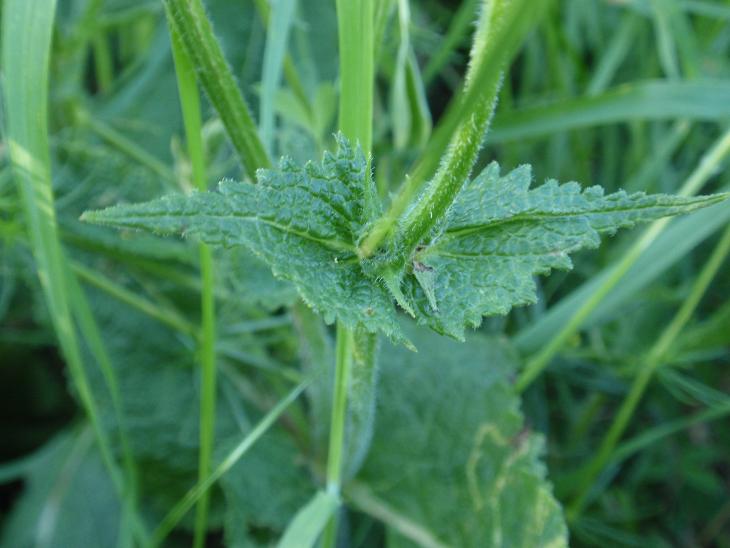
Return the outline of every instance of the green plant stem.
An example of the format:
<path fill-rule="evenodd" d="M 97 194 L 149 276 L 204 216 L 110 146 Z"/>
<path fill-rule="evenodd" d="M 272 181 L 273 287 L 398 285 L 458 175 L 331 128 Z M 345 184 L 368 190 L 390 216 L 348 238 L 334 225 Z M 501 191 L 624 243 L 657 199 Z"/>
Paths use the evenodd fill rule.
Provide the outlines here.
<path fill-rule="evenodd" d="M 214 281 L 214 268 L 211 248 L 202 242 L 199 247 L 201 278 L 201 324 L 199 345 L 201 372 L 200 428 L 198 476 L 202 483 L 210 472 L 214 440 L 216 395 L 216 341 Z M 178 33 L 171 27 L 171 40 L 189 155 L 192 164 L 193 182 L 199 191 L 207 190 L 202 124 L 198 89 L 195 71 L 185 51 Z M 209 502 L 209 495 L 207 491 L 200 496 L 197 504 L 194 537 L 194 548 L 202 548 L 205 544 Z"/>
<path fill-rule="evenodd" d="M 231 70 L 224 57 L 221 47 L 214 34 L 201 0 L 164 0 L 169 26 L 179 35 L 181 42 L 195 69 L 199 81 L 219 115 L 222 122 L 249 178 L 254 182 L 257 169 L 270 167 L 270 162 L 265 149 L 258 135 L 258 131 Z"/>
<path fill-rule="evenodd" d="M 728 226 L 707 262 L 697 278 L 689 294 L 676 314 L 639 366 L 638 374 L 634 378 L 630 389 L 602 441 L 597 452 L 580 473 L 575 497 L 568 510 L 568 518 L 572 521 L 578 517 L 587 503 L 591 487 L 596 477 L 605 467 L 610 460 L 617 444 L 625 432 L 648 385 L 670 348 L 690 319 L 703 296 L 730 251 L 730 226 Z"/>
<path fill-rule="evenodd" d="M 219 479 L 225 475 L 268 430 L 283 413 L 298 397 L 305 389 L 309 381 L 305 381 L 295 388 L 264 416 L 261 420 L 212 472 L 204 480 L 200 481 L 172 508 L 153 532 L 150 544 L 151 547 L 159 546 L 175 526 L 196 503 Z"/>
<path fill-rule="evenodd" d="M 372 256 L 388 237 L 396 241 L 398 252 L 397 262 L 403 262 L 433 227 L 440 221 L 467 179 L 476 160 L 495 107 L 504 69 L 548 4 L 550 0 L 484 0 L 471 54 L 471 60 L 464 89 L 454 98 L 424 151 L 414 171 L 401 188 L 385 215 L 378 220 L 359 248 L 359 256 L 366 258 Z M 419 190 L 436 170 L 435 176 L 412 210 L 405 214 Z M 395 226 L 400 227 L 398 234 L 392 233 Z"/>
<path fill-rule="evenodd" d="M 335 372 L 331 415 L 328 457 L 326 473 L 326 489 L 328 493 L 338 498 L 340 497 L 342 475 L 343 469 L 343 458 L 345 451 L 345 429 L 347 418 L 347 395 L 353 357 L 354 338 L 352 331 L 347 328 L 339 321 L 337 327 L 336 354 Z M 325 531 L 323 544 L 325 548 L 334 547 L 337 531 L 337 520 L 334 516 Z"/>
<path fill-rule="evenodd" d="M 670 220 L 665 218 L 653 223 L 619 261 L 605 281 L 575 313 L 559 333 L 555 335 L 543 349 L 528 360 L 525 368 L 518 378 L 515 388 L 522 393 L 541 373 L 569 339 L 579 330 L 585 320 L 619 282 L 642 254 L 667 226 Z M 682 186 L 678 194 L 682 196 L 691 196 L 696 194 L 707 180 L 715 173 L 718 166 L 730 151 L 730 130 L 727 130 L 701 160 L 699 164 Z"/>
<path fill-rule="evenodd" d="M 373 40 L 374 24 L 374 0 L 337 0 L 337 6 L 340 78 L 339 128 L 350 141 L 359 143 L 365 155 L 369 158 L 372 142 L 372 124 L 374 81 L 374 44 Z M 329 494 L 340 500 L 343 471 L 343 461 L 347 451 L 345 444 L 345 431 L 348 415 L 348 395 L 354 348 L 354 333 L 338 321 L 337 330 L 335 372 L 326 474 L 326 489 Z M 323 534 L 322 547 L 335 548 L 338 522 L 336 513 L 329 521 Z M 368 176 L 367 185 L 372 182 Z"/>
<path fill-rule="evenodd" d="M 111 88 L 113 81 L 113 71 L 111 53 L 106 34 L 102 31 L 98 31 L 92 40 L 94 63 L 98 88 L 103 93 L 107 92 Z"/>
<path fill-rule="evenodd" d="M 373 18 L 374 12 L 372 0 L 337 0 L 337 10 L 340 62 L 340 75 L 339 128 L 351 142 L 358 142 L 368 158 L 371 149 L 372 141 L 373 95 L 374 64 L 373 55 Z"/>

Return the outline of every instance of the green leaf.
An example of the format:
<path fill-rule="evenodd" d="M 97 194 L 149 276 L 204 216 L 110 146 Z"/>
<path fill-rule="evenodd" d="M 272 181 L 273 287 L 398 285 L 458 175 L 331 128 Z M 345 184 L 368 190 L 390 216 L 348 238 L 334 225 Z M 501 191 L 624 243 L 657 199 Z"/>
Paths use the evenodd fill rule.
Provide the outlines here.
<path fill-rule="evenodd" d="M 180 233 L 194 236 L 207 243 L 215 245 L 245 245 L 269 265 L 277 277 L 292 281 L 306 302 L 331 322 L 337 317 L 352 329 L 361 323 L 370 332 L 381 330 L 395 339 L 400 337 L 391 300 L 385 288 L 364 275 L 358 262 L 355 249 L 358 238 L 364 227 L 375 214 L 374 190 L 370 184 L 366 187 L 366 160 L 359 147 L 355 149 L 342 137 L 338 137 L 339 149 L 336 155 L 326 153 L 321 164 L 308 163 L 303 169 L 285 158 L 281 161 L 279 171 L 258 170 L 258 186 L 223 180 L 217 193 L 193 193 L 188 196 L 174 195 L 143 204 L 113 207 L 102 211 L 84 213 L 83 220 L 125 228 L 146 229 L 161 233 Z"/>
<path fill-rule="evenodd" d="M 339 504 L 338 498 L 332 494 L 320 491 L 299 511 L 294 519 L 290 524 L 278 545 L 279 548 L 307 548 L 313 546 L 325 527 L 330 518 L 336 510 Z"/>
<path fill-rule="evenodd" d="M 551 269 L 569 270 L 572 266 L 569 254 L 584 248 L 598 248 L 601 234 L 613 234 L 618 229 L 667 216 L 688 212 L 724 200 L 726 195 L 692 198 L 619 192 L 605 196 L 601 187 L 582 188 L 575 182 L 561 184 L 553 180 L 530 190 L 531 172 L 530 166 L 523 166 L 502 177 L 498 165 L 493 163 L 464 187 L 447 215 L 444 228 L 414 255 L 410 267 L 411 273 L 403 279 L 403 292 L 414 308 L 417 319 L 441 333 L 463 340 L 465 326 L 478 327 L 483 316 L 507 314 L 513 306 L 532 304 L 538 300 L 533 276 L 549 273 Z"/>
<path fill-rule="evenodd" d="M 382 366 L 379 387 L 379 406 L 374 438 L 368 459 L 358 478 L 370 495 L 365 504 L 360 505 L 361 496 L 353 495 L 352 502 L 362 510 L 376 515 L 390 527 L 412 540 L 430 538 L 430 544 L 466 547 L 504 547 L 567 546 L 567 533 L 560 506 L 553 496 L 539 457 L 542 450 L 542 438 L 527 431 L 509 378 L 517 368 L 511 348 L 500 340 L 474 336 L 464 345 L 411 328 L 405 332 L 419 348 L 418 354 L 386 346 L 381 355 Z M 400 536 L 393 535 L 392 547 L 414 546 Z"/>
<path fill-rule="evenodd" d="M 121 507 L 115 493 L 115 489 L 105 469 L 98 451 L 94 445 L 91 431 L 87 428 L 74 433 L 66 432 L 49 441 L 37 454 L 23 475 L 24 483 L 23 493 L 4 522 L 3 533 L 0 537 L 0 546 L 33 546 L 42 547 L 65 546 L 117 546 L 121 534 L 120 527 Z"/>
<path fill-rule="evenodd" d="M 83 219 L 119 227 L 192 235 L 209 244 L 246 246 L 270 266 L 276 277 L 292 281 L 305 301 L 330 323 L 338 317 L 350 330 L 362 325 L 370 333 L 380 330 L 396 341 L 405 342 L 397 322 L 393 299 L 420 322 L 444 334 L 463 340 L 465 327 L 479 327 L 483 316 L 507 314 L 513 306 L 535 303 L 537 298 L 533 276 L 555 269 L 571 269 L 569 254 L 583 248 L 596 248 L 601 234 L 662 217 L 688 212 L 724 200 L 726 195 L 692 198 L 619 192 L 606 196 L 599 187 L 582 188 L 575 182 L 560 185 L 554 180 L 530 190 L 531 170 L 526 165 L 502 177 L 495 163 L 464 185 L 445 217 L 409 257 L 396 243 L 389 252 L 361 261 L 355 249 L 379 210 L 362 151 L 352 148 L 342 135 L 336 155 L 326 153 L 321 164 L 310 163 L 300 168 L 287 159 L 281 161 L 279 171 L 259 170 L 257 186 L 223 180 L 218 192 L 168 196 L 143 204 L 120 206 L 84 214 Z"/>

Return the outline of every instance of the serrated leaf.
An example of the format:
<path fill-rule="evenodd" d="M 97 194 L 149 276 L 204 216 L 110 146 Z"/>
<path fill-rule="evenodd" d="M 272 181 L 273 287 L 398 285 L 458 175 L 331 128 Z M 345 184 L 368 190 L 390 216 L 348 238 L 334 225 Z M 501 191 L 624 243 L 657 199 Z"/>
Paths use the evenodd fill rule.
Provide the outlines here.
<path fill-rule="evenodd" d="M 259 170 L 258 186 L 223 180 L 218 191 L 169 196 L 143 204 L 120 206 L 84 214 L 84 220 L 121 227 L 191 235 L 212 245 L 245 245 L 266 263 L 277 277 L 293 282 L 302 298 L 330 323 L 337 318 L 353 330 L 361 324 L 369 332 L 381 331 L 393 340 L 404 342 L 395 314 L 394 300 L 420 323 L 461 340 L 466 327 L 478 327 L 484 316 L 507 314 L 512 307 L 536 302 L 535 275 L 573 267 L 568 254 L 583 248 L 598 247 L 601 234 L 658 218 L 688 212 L 726 199 L 724 195 L 692 198 L 619 192 L 606 196 L 599 187 L 582 188 L 576 182 L 561 184 L 552 180 L 532 190 L 530 166 L 523 166 L 502 177 L 496 163 L 464 186 L 436 234 L 417 248 L 408 261 L 389 264 L 388 256 L 403 256 L 394 248 L 393 253 L 361 262 L 356 248 L 379 209 L 371 179 L 366 176 L 367 164 L 360 148 L 352 148 L 344 137 L 338 136 L 339 149 L 335 155 L 326 153 L 321 164 L 308 163 L 302 168 L 283 158 L 278 171 Z"/>
<path fill-rule="evenodd" d="M 356 243 L 364 227 L 376 213 L 375 193 L 366 176 L 366 161 L 360 149 L 354 149 L 340 136 L 337 155 L 326 153 L 321 164 L 309 163 L 302 168 L 283 158 L 278 171 L 258 170 L 258 185 L 226 181 L 220 183 L 218 191 L 169 196 L 143 204 L 118 206 L 84 214 L 83 220 L 125 228 L 144 229 L 162 233 L 180 233 L 193 236 L 212 245 L 245 245 L 269 265 L 276 276 L 293 282 L 302 297 L 330 323 L 337 317 L 353 329 L 360 323 L 370 332 L 382 331 L 395 339 L 400 337 L 391 299 L 384 287 L 363 274 L 356 255 Z"/>
<path fill-rule="evenodd" d="M 572 263 L 569 254 L 584 248 L 598 248 L 601 234 L 612 234 L 618 229 L 704 207 L 726 198 L 722 195 L 692 198 L 662 195 L 628 194 L 621 191 L 606 196 L 598 186 L 583 189 L 575 181 L 564 184 L 551 180 L 531 190 L 531 171 L 529 166 L 523 166 L 502 177 L 498 166 L 494 162 L 463 189 L 448 214 L 443 231 L 428 245 L 417 251 L 410 266 L 412 274 L 405 276 L 402 291 L 411 302 L 419 321 L 444 334 L 463 340 L 465 327 L 479 327 L 483 316 L 507 314 L 513 306 L 531 304 L 538 300 L 533 276 L 549 273 L 551 269 L 571 269 Z"/>
<path fill-rule="evenodd" d="M 418 525 L 440 544 L 467 548 L 487 546 L 521 548 L 567 546 L 567 532 L 559 504 L 554 498 L 539 457 L 542 450 L 542 437 L 525 430 L 519 403 L 509 380 L 517 368 L 511 348 L 500 339 L 472 336 L 465 345 L 419 330 L 407 329 L 406 333 L 419 349 L 418 354 L 386 346 L 381 355 L 382 366 L 375 434 L 369 455 L 358 479 L 381 504 L 396 513 L 393 524 L 406 520 Z M 403 537 L 393 535 L 393 547 L 415 546 Z"/>

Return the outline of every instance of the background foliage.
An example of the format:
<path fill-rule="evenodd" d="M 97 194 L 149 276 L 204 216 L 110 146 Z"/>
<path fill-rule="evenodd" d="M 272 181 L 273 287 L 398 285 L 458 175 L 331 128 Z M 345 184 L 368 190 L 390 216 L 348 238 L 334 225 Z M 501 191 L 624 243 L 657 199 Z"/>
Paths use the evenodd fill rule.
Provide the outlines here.
<path fill-rule="evenodd" d="M 488 321 L 462 345 L 404 325 L 420 353 L 383 346 L 373 443 L 362 468 L 345 490 L 346 526 L 350 546 L 454 545 L 537 546 L 564 542 L 562 508 L 575 546 L 730 546 L 730 443 L 728 263 L 720 253 L 718 270 L 686 324 L 665 344 L 656 343 L 677 311 L 690 299 L 730 217 L 726 202 L 675 221 L 639 253 L 620 282 L 593 304 L 578 332 L 561 341 L 561 333 L 640 238 L 638 229 L 605 240 L 601 249 L 575 255 L 575 270 L 538 279 L 539 304 Z M 60 0 L 51 54 L 50 123 L 53 187 L 62 241 L 99 325 L 123 396 L 126 434 L 137 466 L 146 526 L 152 529 L 197 480 L 199 379 L 195 339 L 199 316 L 198 249 L 185 241 L 112 231 L 79 223 L 81 212 L 123 202 L 137 202 L 193 187 L 166 22 L 160 1 Z M 727 145 L 721 140 L 730 120 L 730 5 L 720 0 L 557 0 L 520 52 L 504 82 L 495 119 L 476 171 L 497 159 L 505 172 L 529 162 L 538 183 L 550 178 L 632 191 L 677 193 L 696 170 L 705 166 L 703 194 L 728 189 Z M 0 543 L 4 546 L 113 546 L 124 540 L 125 515 L 66 372 L 36 272 L 25 219 L 4 142 L 0 151 L 0 490 Z M 219 381 L 214 462 L 220 462 L 267 411 L 309 372 L 325 369 L 334 360 L 330 329 L 298 302 L 294 291 L 244 250 L 215 252 Z M 257 119 L 274 111 L 271 151 L 303 163 L 334 147 L 337 106 L 337 22 L 333 3 L 317 0 L 295 3 L 292 21 L 268 12 L 264 2 L 208 0 L 204 3 L 242 90 Z M 406 17 L 402 2 L 380 2 L 376 27 L 377 73 L 373 137 L 374 177 L 382 197 L 395 190 L 463 79 L 477 2 L 413 1 Z M 271 545 L 322 482 L 328 423 L 330 384 L 322 376 L 213 488 L 208 545 Z M 210 182 L 243 174 L 214 111 L 204 102 L 204 138 Z M 81 348 L 102 424 L 120 455 L 114 406 L 91 344 Z M 626 398 L 644 377 L 648 387 L 627 419 L 625 432 L 592 475 L 586 471 Z M 282 34 L 290 64 L 296 67 L 304 99 L 286 75 L 280 86 L 265 76 L 278 55 L 271 47 Z M 512 382 L 559 339 L 546 371 L 517 398 Z M 170 546 L 189 545 L 194 518 L 189 514 L 166 541 Z"/>

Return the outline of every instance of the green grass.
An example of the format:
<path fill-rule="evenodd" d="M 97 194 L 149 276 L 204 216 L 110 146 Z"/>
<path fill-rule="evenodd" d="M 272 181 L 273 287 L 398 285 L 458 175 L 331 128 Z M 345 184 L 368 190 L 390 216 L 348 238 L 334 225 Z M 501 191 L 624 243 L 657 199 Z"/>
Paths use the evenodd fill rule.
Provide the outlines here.
<path fill-rule="evenodd" d="M 549 180 L 686 197 L 729 191 L 730 10 L 722 0 L 606 0 L 417 2 L 402 0 L 228 2 L 222 0 L 104 1 L 3 0 L 2 7 L 2 104 L 0 156 L 0 498 L 0 546 L 389 546 L 730 546 L 730 507 L 727 502 L 730 332 L 728 201 L 602 238 L 601 247 L 582 252 L 612 214 L 616 227 L 627 222 L 619 211 L 567 213 L 559 207 L 569 188 L 524 210 L 519 165 L 531 164 L 532 190 Z M 363 151 L 363 160 L 336 152 L 339 132 Z M 475 309 L 489 314 L 462 342 L 449 340 L 474 321 Z M 503 179 L 485 176 L 462 189 L 495 160 Z M 83 217 L 123 228 L 106 228 L 79 221 Z M 573 270 L 558 268 L 570 251 Z M 136 209 L 126 206 L 174 196 Z M 531 275 L 552 266 L 551 276 Z"/>

